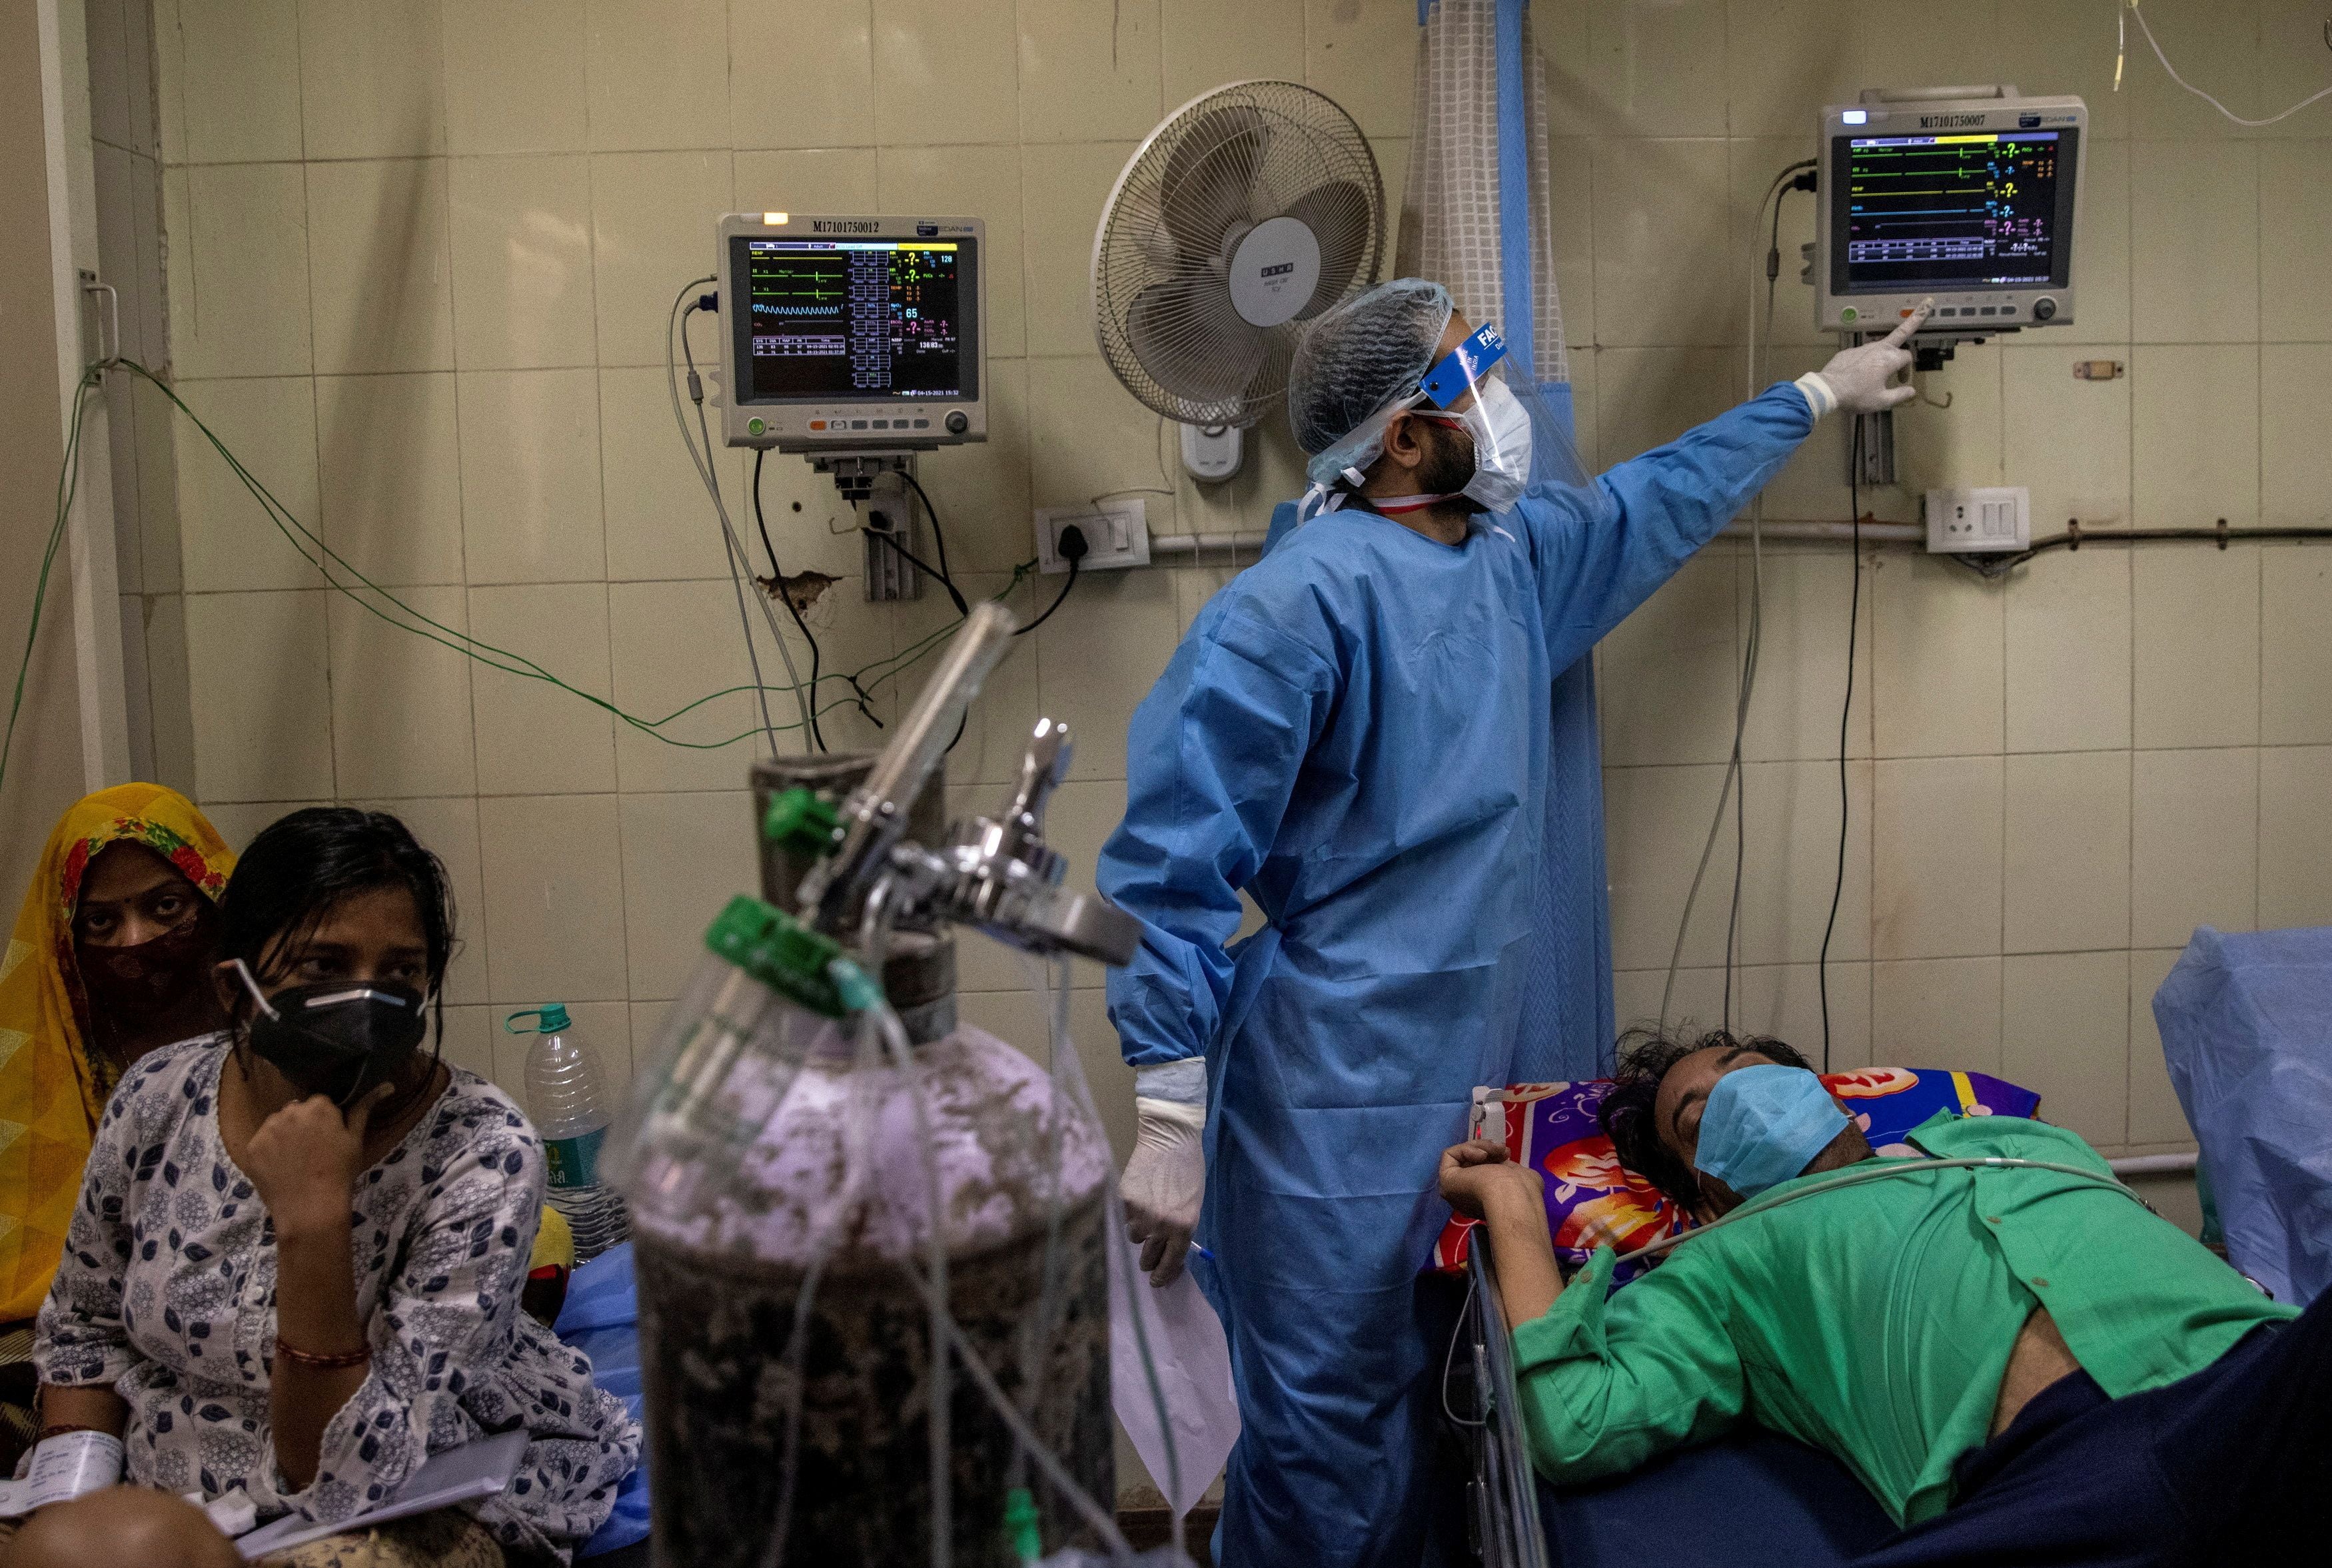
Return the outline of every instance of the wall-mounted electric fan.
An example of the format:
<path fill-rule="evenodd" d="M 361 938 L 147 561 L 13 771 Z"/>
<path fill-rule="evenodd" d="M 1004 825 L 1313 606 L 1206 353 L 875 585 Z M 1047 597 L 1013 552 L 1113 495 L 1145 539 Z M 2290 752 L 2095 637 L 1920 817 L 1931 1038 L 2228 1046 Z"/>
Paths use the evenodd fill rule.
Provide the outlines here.
<path fill-rule="evenodd" d="M 1113 372 L 1140 402 L 1180 424 L 1183 461 L 1197 479 L 1227 480 L 1240 466 L 1242 434 L 1281 401 L 1295 347 L 1311 319 L 1373 281 L 1384 244 L 1384 202 L 1381 172 L 1360 128 L 1334 101 L 1299 83 L 1257 80 L 1219 88 L 1183 106 L 1151 134 L 1125 166 L 1101 216 L 1091 263 L 1097 338 Z"/>

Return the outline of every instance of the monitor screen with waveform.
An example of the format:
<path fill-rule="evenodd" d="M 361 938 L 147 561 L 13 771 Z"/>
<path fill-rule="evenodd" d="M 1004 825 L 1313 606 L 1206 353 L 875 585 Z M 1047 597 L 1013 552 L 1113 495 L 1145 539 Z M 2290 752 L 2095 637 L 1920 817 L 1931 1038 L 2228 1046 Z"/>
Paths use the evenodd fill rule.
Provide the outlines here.
<path fill-rule="evenodd" d="M 2033 131 L 1849 138 L 1848 144 L 1844 259 L 1846 292 L 1879 292 L 2066 283 L 2070 191 L 2060 183 L 2070 178 L 2073 132 Z"/>
<path fill-rule="evenodd" d="M 977 240 L 807 240 L 738 237 L 733 271 L 743 276 L 744 318 L 738 327 L 750 372 L 749 402 L 829 401 L 853 403 L 977 398 Z"/>

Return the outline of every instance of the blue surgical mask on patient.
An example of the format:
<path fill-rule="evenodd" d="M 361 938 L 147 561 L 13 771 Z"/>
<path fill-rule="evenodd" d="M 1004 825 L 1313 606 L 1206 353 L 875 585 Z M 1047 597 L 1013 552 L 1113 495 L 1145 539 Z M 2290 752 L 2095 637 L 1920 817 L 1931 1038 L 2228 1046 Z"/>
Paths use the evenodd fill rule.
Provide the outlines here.
<path fill-rule="evenodd" d="M 1700 1124 L 1695 1165 L 1745 1199 L 1802 1174 L 1846 1126 L 1848 1118 L 1815 1074 L 1806 1069 L 1766 1064 L 1735 1069 L 1719 1078 L 1708 1095 Z"/>

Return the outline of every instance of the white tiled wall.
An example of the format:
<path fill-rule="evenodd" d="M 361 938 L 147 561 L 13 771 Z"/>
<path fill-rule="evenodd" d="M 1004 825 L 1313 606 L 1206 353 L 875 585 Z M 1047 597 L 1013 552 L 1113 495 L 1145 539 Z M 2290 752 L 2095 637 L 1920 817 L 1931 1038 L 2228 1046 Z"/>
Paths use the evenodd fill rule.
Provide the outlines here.
<path fill-rule="evenodd" d="M 307 527 L 415 608 L 516 656 L 476 666 L 330 594 L 205 446 L 181 432 L 157 582 L 184 589 L 196 783 L 224 826 L 244 835 L 294 802 L 363 798 L 407 813 L 454 867 L 467 945 L 454 981 L 463 1060 L 512 1073 L 502 1012 L 560 999 L 617 1061 L 645 1040 L 721 898 L 751 880 L 741 745 L 669 746 L 518 666 L 519 658 L 650 718 L 750 678 L 711 512 L 672 429 L 659 334 L 675 291 L 712 265 L 711 221 L 729 208 L 967 209 L 989 222 L 994 439 L 925 462 L 967 593 L 1002 593 L 1029 551 L 1028 508 L 1125 489 L 1145 499 L 1153 530 L 1260 527 L 1301 471 L 1276 421 L 1241 480 L 1203 496 L 1176 472 L 1159 423 L 1118 389 L 1093 349 L 1085 273 L 1094 218 L 1124 157 L 1166 110 L 1224 80 L 1290 76 L 1337 96 L 1371 133 L 1397 198 L 1409 128 L 1411 0 L 512 0 L 489 6 L 435 0 L 155 0 L 172 357 L 186 397 Z M 1734 1017 L 1836 1055 L 2007 1070 L 2105 1146 L 2156 1147 L 2184 1139 L 2146 1003 L 2190 927 L 2332 919 L 2330 553 L 2274 545 L 2056 553 L 1997 584 L 1907 554 L 1788 546 L 1765 550 L 1761 681 L 1744 743 L 1747 834 Z M 1813 109 L 1866 84 L 1997 80 L 2090 98 L 2096 131 L 2083 214 L 2079 327 L 1964 352 L 1897 423 L 1906 485 L 1863 500 L 1898 519 L 1930 482 L 2028 484 L 2038 527 L 2322 520 L 2332 468 L 2318 412 L 2332 384 L 2332 110 L 2239 134 L 2169 87 L 2149 57 L 2112 94 L 2110 9 L 2086 0 L 1539 1 L 1553 101 L 1561 273 L 1585 452 L 1610 463 L 1738 398 L 1756 201 L 1773 168 L 1811 152 Z M 1623 1019 L 1658 1013 L 1683 900 L 1730 745 L 1733 670 L 1749 631 L 1753 564 L 1729 543 L 1698 559 L 1601 651 L 1617 985 Z M 1122 806 L 1126 717 L 1231 560 L 1094 577 L 999 670 L 951 764 L 959 803 L 1006 780 L 1028 721 L 1050 712 L 1080 736 L 1053 824 L 1081 878 Z M 769 461 L 763 499 L 784 562 L 843 579 L 810 613 L 830 669 L 863 669 L 885 720 L 921 676 L 884 663 L 949 622 L 945 603 L 860 603 L 849 510 L 795 458 Z M 2321 74 L 2313 24 L 2292 5 L 2154 0 L 2165 45 L 2241 106 L 2289 99 Z M 1673 1011 L 1708 1022 L 1723 1015 L 1725 858 L 1687 936 Z M 1827 427 L 1771 492 L 1773 516 L 1843 518 L 1843 432 Z M 1025 1040 L 1036 1024 L 1012 965 L 966 955 L 967 1015 Z M 1082 972 L 1073 1015 L 1113 1116 L 1124 1099 L 1094 971 Z M 1774 372 L 1821 363 L 1803 289 L 1783 282 Z M 693 744 L 750 731 L 754 704 L 736 693 L 664 727 Z M 1849 614 L 1856 619 L 1844 886 L 1833 930 Z M 718 471 L 733 513 L 749 516 L 749 463 L 724 452 Z M 837 708 L 825 721 L 837 743 L 879 740 L 865 718 Z M 1811 233 L 1810 202 L 1791 199 L 1783 252 Z M 2087 358 L 2122 360 L 2123 379 L 2073 380 Z"/>
<path fill-rule="evenodd" d="M 2111 9 L 2070 0 L 1767 5 L 1617 0 L 1581 6 L 1575 52 L 1548 63 L 1572 110 L 1557 152 L 1591 167 L 1592 317 L 1564 278 L 1566 320 L 1591 319 L 1600 461 L 1619 459 L 1733 394 L 1749 271 L 1764 248 L 1749 214 L 1772 170 L 1814 151 L 1810 110 L 1863 86 L 1998 81 L 2088 99 L 2095 131 L 2080 219 L 2079 325 L 1961 354 L 1896 425 L 1905 484 L 1862 499 L 1879 518 L 1911 519 L 1918 489 L 1941 482 L 2029 485 L 2036 528 L 2318 523 L 2332 518 L 2332 464 L 2320 411 L 2332 380 L 2324 223 L 2332 207 L 2332 116 L 2311 110 L 2263 133 L 2238 130 L 2169 83 L 2150 54 L 2133 53 L 2115 95 Z M 1847 879 L 1828 976 L 1833 1056 L 2001 1070 L 2045 1092 L 2050 1112 L 2108 1149 L 2192 1146 L 2161 1062 L 2149 1000 L 2192 929 L 2332 921 L 2332 705 L 2319 627 L 2332 603 L 2325 546 L 2100 547 L 2042 556 L 2000 583 L 1896 550 L 1865 556 L 1849 752 Z M 1719 545 L 1604 645 L 1601 668 L 1619 1006 L 1623 1022 L 1657 1016 L 1681 906 L 1730 743 L 1731 658 L 1745 645 L 1750 560 Z M 1819 1045 L 1819 986 L 1789 987 L 1799 930 L 1818 944 L 1833 883 L 1849 571 L 1832 547 L 1767 546 L 1760 680 L 1744 754 L 1799 757 L 1810 777 L 1763 807 L 1750 767 L 1744 956 L 1730 1017 Z M 2322 83 L 2320 21 L 2287 4 L 2155 3 L 2147 14 L 2180 68 L 2249 114 L 2280 108 Z M 1668 1010 L 1706 1023 L 1726 1015 L 1722 961 L 1730 822 Z M 1805 453 L 1768 493 L 1771 516 L 1843 518 L 1848 502 L 1836 449 Z M 1784 271 L 1776 334 L 1778 375 L 1817 363 L 1805 293 Z M 1793 197 L 1782 224 L 1785 262 L 1811 231 L 1808 200 Z M 2074 362 L 2121 360 L 2122 379 L 2075 381 Z M 1735 585 L 1728 613 L 1711 577 Z"/>

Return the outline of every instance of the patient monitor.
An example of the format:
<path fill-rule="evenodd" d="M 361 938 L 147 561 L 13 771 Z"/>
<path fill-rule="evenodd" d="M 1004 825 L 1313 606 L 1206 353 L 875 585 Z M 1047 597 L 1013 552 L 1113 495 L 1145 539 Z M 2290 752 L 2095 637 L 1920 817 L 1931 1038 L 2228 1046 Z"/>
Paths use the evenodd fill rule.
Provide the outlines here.
<path fill-rule="evenodd" d="M 2073 252 L 2088 112 L 2079 97 L 2023 98 L 2012 87 L 1864 90 L 1858 104 L 1821 110 L 1818 222 L 1812 272 L 1819 329 L 1846 332 L 1885 330 L 1929 298 L 1935 308 L 1926 331 L 1976 335 L 2074 321 Z"/>
<path fill-rule="evenodd" d="M 726 444 L 813 454 L 898 453 L 986 440 L 987 409 L 984 223 L 970 217 L 833 215 L 771 212 L 725 215 L 719 223 L 719 299 L 724 364 Z"/>

